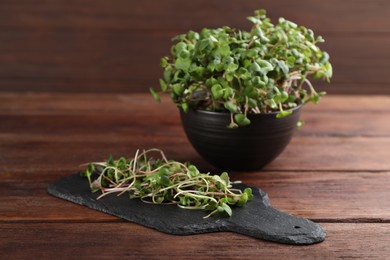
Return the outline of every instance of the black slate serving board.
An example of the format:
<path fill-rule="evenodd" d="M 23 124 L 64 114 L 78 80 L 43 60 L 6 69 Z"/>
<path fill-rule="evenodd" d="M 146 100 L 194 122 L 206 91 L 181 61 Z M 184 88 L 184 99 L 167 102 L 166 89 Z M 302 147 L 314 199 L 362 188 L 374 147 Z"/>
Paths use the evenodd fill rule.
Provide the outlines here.
<path fill-rule="evenodd" d="M 233 216 L 225 218 L 214 215 L 206 219 L 202 218 L 207 215 L 207 211 L 182 209 L 174 205 L 145 203 L 137 199 L 129 199 L 127 195 L 118 196 L 112 194 L 96 201 L 96 197 L 100 194 L 91 192 L 87 181 L 78 174 L 74 174 L 60 179 L 49 185 L 48 192 L 57 197 L 97 210 L 167 233 L 179 235 L 186 235 L 220 231 L 227 231 L 234 232 L 270 241 L 287 244 L 311 244 L 320 242 L 324 240 L 326 235 L 325 231 L 317 224 L 304 218 L 296 217 L 271 207 L 268 196 L 265 192 L 258 188 L 252 187 L 254 198 L 243 207 L 233 207 Z M 249 186 L 242 184 L 234 184 L 235 187 L 242 189 Z"/>

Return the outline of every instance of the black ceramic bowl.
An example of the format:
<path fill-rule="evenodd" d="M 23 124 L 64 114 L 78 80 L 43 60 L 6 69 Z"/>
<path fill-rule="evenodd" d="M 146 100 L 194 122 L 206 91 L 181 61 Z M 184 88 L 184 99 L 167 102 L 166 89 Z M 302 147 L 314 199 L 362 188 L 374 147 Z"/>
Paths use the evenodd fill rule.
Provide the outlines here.
<path fill-rule="evenodd" d="M 211 164 L 222 170 L 235 170 L 239 171 L 250 170 L 258 170 L 277 157 L 284 149 L 290 141 L 295 129 L 300 116 L 300 106 L 293 110 L 292 115 L 282 118 L 276 118 L 276 113 L 262 114 L 252 114 L 247 116 L 252 121 L 250 125 L 233 129 L 228 128 L 230 121 L 230 113 L 205 111 L 201 110 L 190 110 L 186 113 L 180 110 L 181 119 L 186 135 L 193 146 L 200 155 Z"/>

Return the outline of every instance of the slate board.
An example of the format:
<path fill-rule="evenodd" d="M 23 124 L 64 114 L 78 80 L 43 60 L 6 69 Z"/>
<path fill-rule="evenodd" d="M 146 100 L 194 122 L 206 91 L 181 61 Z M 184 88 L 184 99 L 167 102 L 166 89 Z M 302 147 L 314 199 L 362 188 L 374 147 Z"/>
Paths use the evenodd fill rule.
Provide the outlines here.
<path fill-rule="evenodd" d="M 60 179 L 49 185 L 48 192 L 57 197 L 97 210 L 167 233 L 179 235 L 187 235 L 211 232 L 224 231 L 234 232 L 270 241 L 287 244 L 295 244 L 300 245 L 317 243 L 323 241 L 326 235 L 325 231 L 317 224 L 304 218 L 296 217 L 271 207 L 268 196 L 265 192 L 258 188 L 252 187 L 254 198 L 243 207 L 233 207 L 233 216 L 229 217 L 212 216 L 206 219 L 202 218 L 208 214 L 207 211 L 182 209 L 175 205 L 159 204 L 149 204 L 137 199 L 130 199 L 125 194 L 121 196 L 117 196 L 113 194 L 106 196 L 102 199 L 96 200 L 98 193 L 91 193 L 87 180 L 78 174 L 74 174 Z M 242 184 L 233 184 L 237 188 L 243 189 L 250 186 Z"/>

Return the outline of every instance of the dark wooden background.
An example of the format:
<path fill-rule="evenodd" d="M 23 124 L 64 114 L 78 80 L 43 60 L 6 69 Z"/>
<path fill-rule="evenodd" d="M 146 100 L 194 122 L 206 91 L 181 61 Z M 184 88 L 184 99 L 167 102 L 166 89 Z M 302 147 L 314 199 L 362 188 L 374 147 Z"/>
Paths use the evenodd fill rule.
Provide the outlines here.
<path fill-rule="evenodd" d="M 123 93 L 148 91 L 149 87 L 156 86 L 161 73 L 159 58 L 169 53 L 171 36 L 191 30 L 199 30 L 204 27 L 215 27 L 226 25 L 242 29 L 249 29 L 250 23 L 244 19 L 256 9 L 265 8 L 274 22 L 280 16 L 312 29 L 327 40 L 322 47 L 330 53 L 335 73 L 331 84 L 317 83 L 318 88 L 330 93 L 345 94 L 390 94 L 390 0 L 298 0 L 294 1 L 280 0 L 257 1 L 253 0 L 195 0 L 191 1 L 175 0 L 50 0 L 0 0 L 0 91 L 68 92 Z"/>

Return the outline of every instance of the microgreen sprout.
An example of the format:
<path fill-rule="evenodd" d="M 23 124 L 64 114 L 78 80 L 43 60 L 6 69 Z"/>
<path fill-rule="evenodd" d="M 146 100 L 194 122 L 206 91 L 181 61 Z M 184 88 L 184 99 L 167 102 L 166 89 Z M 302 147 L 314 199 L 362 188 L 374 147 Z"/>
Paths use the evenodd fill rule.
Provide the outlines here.
<path fill-rule="evenodd" d="M 315 36 L 312 30 L 294 23 L 283 18 L 279 18 L 278 23 L 274 24 L 267 18 L 265 10 L 257 10 L 254 15 L 247 18 L 253 25 L 249 31 L 237 30 L 226 26 L 214 29 L 205 28 L 199 32 L 190 31 L 172 38 L 175 42 L 171 49 L 171 55 L 162 58 L 160 64 L 164 69 L 163 78 L 159 80 L 161 90 L 150 89 L 154 98 L 159 102 L 161 94 L 168 93 L 176 105 L 186 112 L 189 108 L 216 111 L 227 111 L 231 113 L 231 128 L 251 124 L 247 114 L 254 114 L 276 112 L 278 118 L 289 116 L 293 108 L 310 102 L 316 103 L 326 92 L 317 92 L 308 78 L 321 78 L 329 81 L 332 76 L 332 67 L 329 61 L 329 54 L 321 50 L 317 45 L 325 40 L 320 36 Z"/>
<path fill-rule="evenodd" d="M 202 173 L 193 165 L 172 160 L 168 160 L 162 150 L 156 149 L 136 151 L 134 158 L 129 159 L 122 157 L 116 160 L 111 157 L 106 162 L 99 162 L 89 163 L 81 175 L 88 179 L 92 192 L 101 192 L 97 199 L 100 199 L 109 194 L 116 193 L 119 195 L 126 193 L 133 199 L 138 198 L 144 202 L 158 204 L 175 204 L 180 207 L 185 209 L 206 210 L 211 212 L 203 218 L 207 218 L 214 214 L 219 213 L 231 216 L 232 212 L 231 206 L 243 206 L 253 197 L 251 188 L 245 188 L 244 190 L 233 188 L 228 173 L 224 172 L 219 175 L 212 175 L 209 173 Z M 149 157 L 150 153 L 158 153 L 160 158 Z"/>

